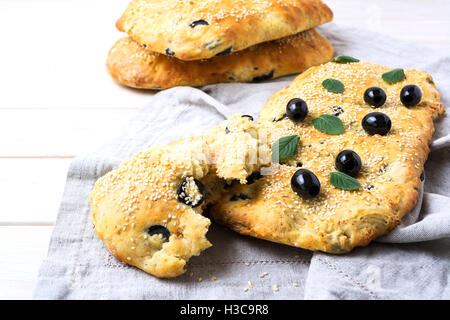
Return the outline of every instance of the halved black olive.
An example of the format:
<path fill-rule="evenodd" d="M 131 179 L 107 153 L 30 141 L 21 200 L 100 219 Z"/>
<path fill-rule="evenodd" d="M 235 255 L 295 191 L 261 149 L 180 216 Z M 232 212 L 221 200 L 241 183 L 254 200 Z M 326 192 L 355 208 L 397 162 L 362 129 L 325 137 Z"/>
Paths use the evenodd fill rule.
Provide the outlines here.
<path fill-rule="evenodd" d="M 205 188 L 203 184 L 198 180 L 191 177 L 186 177 L 188 178 L 183 179 L 178 186 L 177 191 L 178 200 L 183 203 L 192 207 L 196 207 L 202 204 L 205 198 Z M 191 184 L 195 184 L 198 193 L 197 195 L 189 194 L 193 185 Z"/>
<path fill-rule="evenodd" d="M 382 88 L 376 87 L 370 87 L 365 91 L 364 96 L 364 101 L 371 106 L 375 107 L 373 108 L 378 108 L 382 106 L 385 102 L 387 97 L 385 92 Z"/>
<path fill-rule="evenodd" d="M 386 114 L 378 112 L 371 112 L 364 117 L 361 123 L 363 128 L 369 135 L 373 135 L 377 134 L 382 135 L 386 135 L 390 130 L 392 126 L 392 123 L 390 119 Z"/>
<path fill-rule="evenodd" d="M 306 199 L 310 199 L 315 197 L 319 194 L 320 190 L 320 182 L 315 174 L 308 170 L 304 169 L 300 169 L 294 173 L 291 179 L 291 184 L 292 190 L 300 196 Z"/>
<path fill-rule="evenodd" d="M 269 73 L 260 75 L 261 76 L 257 76 L 252 79 L 253 82 L 262 82 L 260 81 L 268 80 L 273 78 L 274 70 L 270 71 Z"/>
<path fill-rule="evenodd" d="M 354 177 L 358 174 L 361 168 L 362 163 L 360 158 L 358 154 L 355 152 L 351 150 L 342 150 L 336 157 L 335 162 L 335 166 L 339 171 Z"/>
<path fill-rule="evenodd" d="M 422 92 L 420 88 L 418 86 L 414 85 L 406 85 L 401 91 L 400 95 L 400 99 L 404 106 L 411 107 L 417 105 L 421 100 L 422 96 Z"/>
<path fill-rule="evenodd" d="M 154 225 L 156 226 L 152 226 L 147 229 L 147 233 L 151 236 L 156 235 L 161 235 L 164 240 L 164 242 L 166 242 L 168 241 L 170 237 L 170 233 L 168 229 L 166 227 L 159 225 Z"/>
<path fill-rule="evenodd" d="M 286 107 L 286 114 L 289 119 L 294 122 L 300 122 L 304 120 L 307 115 L 308 111 L 308 108 L 306 102 L 302 99 L 298 98 L 294 98 L 289 101 Z"/>
<path fill-rule="evenodd" d="M 199 20 L 197 20 L 190 23 L 189 25 L 191 28 L 195 28 L 198 25 L 208 25 L 210 24 L 206 21 L 201 19 Z"/>
<path fill-rule="evenodd" d="M 229 201 L 234 202 L 234 201 L 243 200 L 249 199 L 249 197 L 247 195 L 243 194 L 236 194 L 232 196 Z"/>

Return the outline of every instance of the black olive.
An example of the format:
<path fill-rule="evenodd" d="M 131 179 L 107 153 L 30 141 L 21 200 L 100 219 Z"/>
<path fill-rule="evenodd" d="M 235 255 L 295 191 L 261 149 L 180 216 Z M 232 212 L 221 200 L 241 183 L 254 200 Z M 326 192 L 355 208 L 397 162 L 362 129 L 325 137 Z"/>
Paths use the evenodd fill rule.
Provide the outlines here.
<path fill-rule="evenodd" d="M 249 199 L 249 197 L 247 195 L 243 194 L 236 194 L 232 196 L 229 201 L 234 202 L 234 201 L 243 200 Z"/>
<path fill-rule="evenodd" d="M 376 108 L 380 107 L 381 106 L 385 103 L 386 99 L 386 94 L 383 89 L 382 89 L 378 87 L 370 87 L 365 91 L 364 96 L 364 101 L 368 104 Z"/>
<path fill-rule="evenodd" d="M 175 55 L 175 51 L 174 53 L 170 48 L 166 48 L 165 50 L 165 54 L 168 56 L 173 56 Z"/>
<path fill-rule="evenodd" d="M 228 134 L 230 133 L 230 129 L 229 131 L 228 127 L 225 128 L 225 133 Z"/>
<path fill-rule="evenodd" d="M 418 86 L 414 85 L 406 85 L 401 91 L 400 95 L 400 99 L 404 106 L 411 107 L 417 105 L 421 100 L 422 96 L 422 92 L 420 88 Z"/>
<path fill-rule="evenodd" d="M 278 122 L 282 120 L 287 117 L 287 115 L 285 112 L 279 119 L 275 119 L 275 118 L 271 121 L 273 122 Z"/>
<path fill-rule="evenodd" d="M 344 110 L 339 106 L 333 106 L 331 107 L 333 111 L 335 116 L 338 116 L 344 112 Z"/>
<path fill-rule="evenodd" d="M 289 119 L 294 122 L 300 122 L 304 120 L 308 112 L 308 108 L 306 102 L 303 100 L 299 98 L 294 98 L 289 101 L 286 107 L 286 114 Z"/>
<path fill-rule="evenodd" d="M 242 115 L 242 117 L 247 117 L 252 121 L 254 121 L 254 118 L 250 115 Z"/>
<path fill-rule="evenodd" d="M 147 229 L 147 233 L 151 236 L 156 235 L 161 235 L 164 240 L 164 242 L 168 241 L 170 237 L 170 233 L 168 229 L 166 227 L 159 225 L 154 225 L 156 226 L 152 226 Z"/>
<path fill-rule="evenodd" d="M 304 169 L 300 169 L 294 173 L 291 179 L 291 186 L 294 192 L 300 196 L 307 199 L 314 198 L 319 194 L 320 190 L 320 182 L 314 173 L 308 170 Z"/>
<path fill-rule="evenodd" d="M 222 56 L 226 55 L 231 54 L 232 50 L 232 47 L 230 47 L 216 54 L 215 56 Z"/>
<path fill-rule="evenodd" d="M 247 177 L 247 184 L 252 184 L 256 181 L 262 178 L 262 176 L 260 172 L 253 172 L 252 174 Z"/>
<path fill-rule="evenodd" d="M 199 20 L 197 20 L 190 23 L 189 25 L 191 28 L 195 28 L 198 25 L 208 25 L 210 24 L 206 21 L 201 19 Z"/>
<path fill-rule="evenodd" d="M 182 180 L 178 186 L 177 191 L 178 200 L 183 203 L 188 205 L 192 207 L 196 207 L 202 204 L 205 198 L 205 188 L 204 186 L 199 180 L 191 178 L 186 178 Z M 192 187 L 193 186 L 188 184 L 193 184 L 191 183 L 195 183 L 196 186 L 201 197 L 198 199 L 192 195 L 188 194 L 188 187 Z"/>
<path fill-rule="evenodd" d="M 361 160 L 358 154 L 351 150 L 342 150 L 337 156 L 335 160 L 335 165 L 338 170 L 339 171 L 347 174 L 354 177 L 358 174 L 361 168 Z"/>
<path fill-rule="evenodd" d="M 252 80 L 254 82 L 260 82 L 266 80 L 272 79 L 273 78 L 274 70 L 270 71 L 269 73 L 254 77 Z"/>
<path fill-rule="evenodd" d="M 362 126 L 369 135 L 373 135 L 377 134 L 382 135 L 386 135 L 390 131 L 392 124 L 390 118 L 386 114 L 378 112 L 373 112 L 368 114 L 363 118 L 362 122 Z"/>

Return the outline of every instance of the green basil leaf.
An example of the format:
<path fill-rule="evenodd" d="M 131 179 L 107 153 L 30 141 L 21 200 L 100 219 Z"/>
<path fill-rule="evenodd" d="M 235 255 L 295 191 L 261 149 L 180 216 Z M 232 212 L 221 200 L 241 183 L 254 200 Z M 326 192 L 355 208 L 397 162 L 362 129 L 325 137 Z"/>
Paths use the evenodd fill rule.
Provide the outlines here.
<path fill-rule="evenodd" d="M 361 60 L 348 56 L 337 56 L 332 59 L 332 62 L 339 63 L 351 63 L 358 62 Z"/>
<path fill-rule="evenodd" d="M 315 128 L 320 131 L 326 133 L 335 135 L 336 134 L 342 134 L 344 130 L 344 127 L 342 122 L 341 119 L 333 115 L 325 114 L 324 114 L 312 120 L 312 123 Z"/>
<path fill-rule="evenodd" d="M 353 190 L 360 189 L 361 185 L 359 181 L 352 177 L 344 173 L 340 172 L 330 172 L 330 183 L 337 188 L 338 188 L 346 190 Z"/>
<path fill-rule="evenodd" d="M 406 77 L 406 76 L 403 69 L 399 68 L 397 68 L 383 74 L 382 77 L 383 80 L 391 84 L 394 83 L 404 80 Z"/>
<path fill-rule="evenodd" d="M 276 162 L 283 160 L 292 156 L 296 154 L 297 150 L 298 142 L 299 142 L 300 136 L 296 135 L 292 135 L 290 136 L 283 137 L 277 140 L 272 146 L 272 159 L 275 163 Z M 277 158 L 278 155 L 278 160 Z"/>
<path fill-rule="evenodd" d="M 338 80 L 331 78 L 327 78 L 329 79 L 325 79 L 322 83 L 322 85 L 327 91 L 335 93 L 341 93 L 343 92 L 345 88 L 343 84 L 343 83 Z"/>

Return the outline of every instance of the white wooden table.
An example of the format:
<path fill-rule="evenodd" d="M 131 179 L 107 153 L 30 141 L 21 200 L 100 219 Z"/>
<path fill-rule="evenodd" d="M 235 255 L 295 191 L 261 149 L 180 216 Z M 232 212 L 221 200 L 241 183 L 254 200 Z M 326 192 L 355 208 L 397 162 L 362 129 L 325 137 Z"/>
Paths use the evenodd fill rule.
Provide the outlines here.
<path fill-rule="evenodd" d="M 45 255 L 63 191 L 67 169 L 73 157 L 93 150 L 113 136 L 128 119 L 145 104 L 152 93 L 123 88 L 111 80 L 104 67 L 106 54 L 120 34 L 114 27 L 115 21 L 126 7 L 128 0 L 4 0 L 0 2 L 0 26 L 1 34 L 0 57 L 0 241 L 0 299 L 31 298 L 40 264 Z M 450 53 L 450 1 L 442 0 L 423 1 L 419 0 L 328 0 L 329 4 L 335 13 L 335 22 L 341 25 L 349 25 L 374 30 Z"/>

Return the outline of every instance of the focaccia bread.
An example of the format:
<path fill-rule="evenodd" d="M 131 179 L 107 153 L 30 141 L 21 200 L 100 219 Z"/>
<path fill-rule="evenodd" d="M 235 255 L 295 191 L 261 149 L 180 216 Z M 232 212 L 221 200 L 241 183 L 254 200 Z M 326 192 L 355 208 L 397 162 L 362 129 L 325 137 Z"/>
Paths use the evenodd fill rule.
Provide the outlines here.
<path fill-rule="evenodd" d="M 377 237 L 385 234 L 400 223 L 403 216 L 412 210 L 419 196 L 420 177 L 429 152 L 429 145 L 434 130 L 433 119 L 444 113 L 439 94 L 430 75 L 425 72 L 413 70 L 404 71 L 406 78 L 401 80 L 403 71 L 398 69 L 385 76 L 391 69 L 377 64 L 357 62 L 351 63 L 331 63 L 311 68 L 296 78 L 292 84 L 276 93 L 265 105 L 258 120 L 260 139 L 265 136 L 269 145 L 283 137 L 299 135 L 299 143 L 294 145 L 293 154 L 281 161 L 279 167 L 273 164 L 274 173 L 267 175 L 258 175 L 246 185 L 234 184 L 209 210 L 211 217 L 216 221 L 242 234 L 311 250 L 319 250 L 332 253 L 346 253 L 356 246 L 364 246 Z M 335 125 L 324 129 L 316 119 L 321 116 L 328 121 L 334 120 Z M 345 172 L 346 185 L 341 181 L 330 183 L 331 175 L 342 177 Z M 295 98 L 299 98 L 294 112 L 289 102 Z M 343 123 L 343 133 L 339 132 L 336 117 Z M 374 121 L 372 112 L 380 112 L 376 116 L 380 121 Z M 344 86 L 339 88 L 335 81 L 326 79 L 339 80 Z M 347 160 L 340 154 L 345 150 Z M 353 186 L 347 183 L 350 177 Z M 385 114 L 390 118 L 390 126 Z"/>
<path fill-rule="evenodd" d="M 201 136 L 179 140 L 167 146 L 157 146 L 138 154 L 101 178 L 96 183 L 90 198 L 92 218 L 96 233 L 102 240 L 112 255 L 123 262 L 137 267 L 158 277 L 174 277 L 185 272 L 187 259 L 212 245 L 205 236 L 211 221 L 200 214 L 207 203 L 218 201 L 226 180 L 237 179 L 246 182 L 246 177 L 262 163 L 267 163 L 267 156 L 270 152 L 266 146 L 259 144 L 256 130 L 252 118 L 238 114 Z"/>
<path fill-rule="evenodd" d="M 332 20 L 332 12 L 321 0 L 162 0 L 133 0 L 116 24 L 116 27 L 121 31 L 125 32 L 134 40 L 151 51 L 175 57 L 182 60 L 194 60 L 205 59 L 228 54 L 248 48 L 256 44 L 286 37 L 314 27 Z"/>
<path fill-rule="evenodd" d="M 199 86 L 216 83 L 227 82 L 248 82 L 265 80 L 303 71 L 310 67 L 330 61 L 333 56 L 333 46 L 315 30 L 311 29 L 289 37 L 260 44 L 229 55 L 211 58 L 207 60 L 189 61 L 183 61 L 176 58 L 149 51 L 130 38 L 122 38 L 110 50 L 107 61 L 107 69 L 114 79 L 124 85 L 136 88 L 153 89 L 159 90 L 177 86 Z"/>

